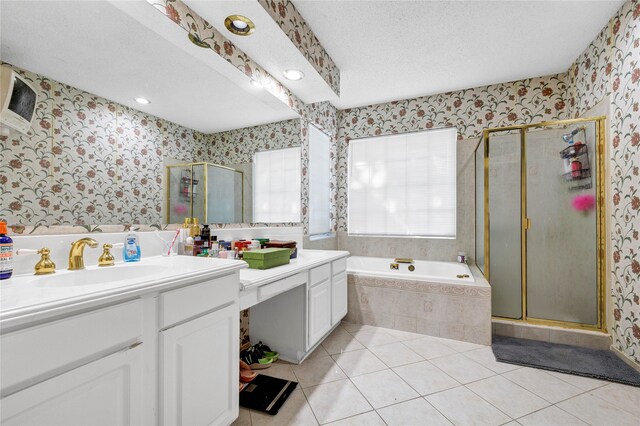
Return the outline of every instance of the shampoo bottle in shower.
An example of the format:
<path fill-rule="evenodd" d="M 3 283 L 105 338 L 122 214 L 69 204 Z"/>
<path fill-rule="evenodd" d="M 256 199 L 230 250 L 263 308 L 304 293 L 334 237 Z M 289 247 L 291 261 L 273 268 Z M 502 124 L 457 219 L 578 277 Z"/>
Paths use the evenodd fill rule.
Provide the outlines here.
<path fill-rule="evenodd" d="M 7 226 L 5 222 L 0 222 L 0 280 L 8 279 L 12 276 L 13 268 L 13 241 L 7 234 Z"/>

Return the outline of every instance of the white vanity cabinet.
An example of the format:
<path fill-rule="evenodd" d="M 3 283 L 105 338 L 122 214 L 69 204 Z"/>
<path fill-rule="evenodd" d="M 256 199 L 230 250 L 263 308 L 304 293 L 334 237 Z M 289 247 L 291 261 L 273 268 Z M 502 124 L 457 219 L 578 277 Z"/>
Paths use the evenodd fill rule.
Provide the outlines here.
<path fill-rule="evenodd" d="M 298 260 L 290 264 L 264 271 L 252 270 L 243 270 L 240 275 L 241 281 L 245 288 L 241 293 L 240 308 L 250 308 L 250 333 L 253 342 L 263 341 L 275 350 L 279 351 L 281 359 L 295 363 L 301 362 L 337 325 L 347 313 L 346 258 L 349 252 L 304 250 L 299 253 Z"/>
<path fill-rule="evenodd" d="M 32 322 L 15 323 L 15 317 L 3 318 L 0 340 L 0 424 L 12 425 L 230 425 L 238 416 L 239 269 L 245 264 L 235 263 L 223 271 L 169 282 L 164 285 L 116 294 L 100 300 L 89 300 L 87 305 L 72 306 L 47 318 L 39 311 Z"/>
<path fill-rule="evenodd" d="M 231 424 L 238 415 L 238 370 L 239 310 L 237 302 L 224 308 L 161 332 L 160 340 L 161 350 L 162 406 L 162 425 L 192 425 Z"/>

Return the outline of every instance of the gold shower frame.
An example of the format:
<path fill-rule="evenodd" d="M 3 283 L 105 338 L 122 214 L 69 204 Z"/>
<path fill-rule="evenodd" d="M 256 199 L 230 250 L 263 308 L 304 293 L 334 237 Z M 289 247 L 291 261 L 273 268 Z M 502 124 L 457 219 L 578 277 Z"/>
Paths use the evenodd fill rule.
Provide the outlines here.
<path fill-rule="evenodd" d="M 605 188 L 606 167 L 605 158 L 606 116 L 551 121 L 522 125 L 484 129 L 483 136 L 474 151 L 476 153 L 484 141 L 484 174 L 484 270 L 477 265 L 490 283 L 490 243 L 489 180 L 489 156 L 490 134 L 498 132 L 511 131 L 519 131 L 521 148 L 520 170 L 521 176 L 521 318 L 516 319 L 506 317 L 492 316 L 492 318 L 516 322 L 550 326 L 606 332 L 606 292 L 607 284 L 606 207 Z M 567 126 L 594 121 L 596 125 L 596 172 L 595 179 L 596 191 L 597 277 L 597 324 L 578 323 L 529 317 L 527 313 L 527 232 L 530 222 L 527 216 L 526 148 L 526 135 L 528 129 L 558 126 Z"/>
<path fill-rule="evenodd" d="M 171 202 L 170 191 L 170 172 L 172 168 L 190 168 L 192 180 L 193 181 L 194 167 L 199 166 L 203 167 L 204 188 L 208 188 L 208 170 L 207 165 L 240 173 L 242 185 L 241 184 L 242 219 L 242 223 L 244 223 L 245 215 L 245 210 L 244 172 L 228 167 L 212 163 L 202 162 L 196 162 L 194 163 L 188 163 L 174 164 L 165 166 L 165 180 L 166 184 L 165 189 L 165 223 L 169 223 L 170 215 L 170 206 Z M 204 191 L 204 212 L 205 220 L 208 219 L 208 196 L 207 191 Z M 193 194 L 190 198 L 189 217 L 194 217 L 193 206 Z M 191 195 L 193 192 L 193 184 L 191 184 Z"/>

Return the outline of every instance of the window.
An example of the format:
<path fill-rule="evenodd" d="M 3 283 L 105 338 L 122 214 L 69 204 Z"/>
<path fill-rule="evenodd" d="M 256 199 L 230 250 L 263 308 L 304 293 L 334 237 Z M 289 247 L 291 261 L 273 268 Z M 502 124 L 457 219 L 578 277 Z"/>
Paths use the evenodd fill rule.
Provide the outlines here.
<path fill-rule="evenodd" d="M 254 173 L 253 180 L 254 222 L 263 222 L 267 223 L 280 222 L 300 222 L 300 192 L 301 183 L 300 164 L 301 152 L 300 147 L 255 152 L 253 160 Z"/>
<path fill-rule="evenodd" d="M 331 222 L 330 213 L 331 197 L 330 178 L 331 174 L 330 155 L 330 137 L 312 125 L 309 125 L 309 183 L 310 187 L 309 198 L 309 235 L 316 235 L 327 234 L 331 232 Z"/>
<path fill-rule="evenodd" d="M 349 146 L 348 228 L 349 234 L 412 236 L 443 238 L 454 238 L 456 233 L 456 131 L 453 127 L 442 129 L 351 140 Z"/>

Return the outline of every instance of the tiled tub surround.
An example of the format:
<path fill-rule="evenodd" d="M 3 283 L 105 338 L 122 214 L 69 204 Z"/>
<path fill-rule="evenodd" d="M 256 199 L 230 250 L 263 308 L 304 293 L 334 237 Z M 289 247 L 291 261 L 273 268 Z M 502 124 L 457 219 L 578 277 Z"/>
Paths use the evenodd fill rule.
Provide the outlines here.
<path fill-rule="evenodd" d="M 491 288 L 476 268 L 471 268 L 475 282 L 447 283 L 446 277 L 438 282 L 434 278 L 427 281 L 408 278 L 395 278 L 375 276 L 375 271 L 368 275 L 362 272 L 353 273 L 348 266 L 348 313 L 345 320 L 352 323 L 379 326 L 399 330 L 487 345 L 491 344 Z M 388 258 L 379 260 L 388 264 Z"/>

